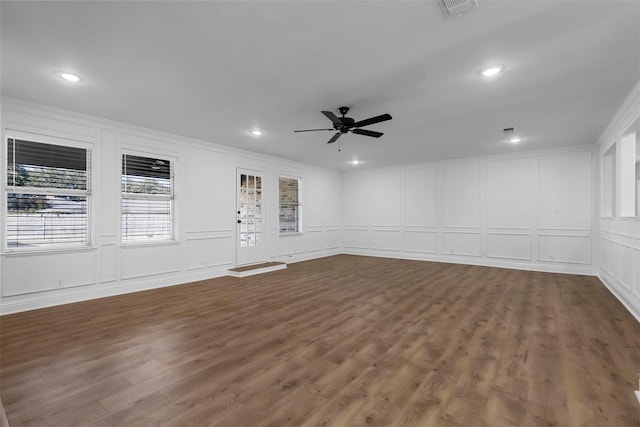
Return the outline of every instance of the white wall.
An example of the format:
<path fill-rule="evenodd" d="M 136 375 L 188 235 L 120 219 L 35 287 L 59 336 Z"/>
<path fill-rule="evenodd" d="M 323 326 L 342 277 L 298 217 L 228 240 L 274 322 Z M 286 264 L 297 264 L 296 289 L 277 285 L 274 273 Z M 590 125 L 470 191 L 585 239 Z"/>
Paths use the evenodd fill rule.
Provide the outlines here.
<path fill-rule="evenodd" d="M 341 244 L 341 173 L 238 150 L 223 146 L 10 99 L 3 99 L 3 140 L 7 132 L 20 132 L 25 135 L 40 135 L 87 143 L 92 147 L 91 226 L 92 241 L 89 247 L 65 251 L 13 252 L 3 249 L 0 258 L 1 299 L 0 308 L 2 314 L 99 297 L 188 282 L 222 275 L 235 264 L 236 239 L 235 192 L 236 167 L 248 167 L 266 173 L 267 259 L 292 261 L 322 256 L 339 252 Z M 120 185 L 121 155 L 123 149 L 175 158 L 176 241 L 156 244 L 120 244 Z M 279 175 L 296 176 L 302 179 L 305 233 L 296 236 L 279 237 L 278 232 L 278 179 Z M 1 160 L 4 170 L 6 163 L 6 146 L 3 141 Z M 2 223 L 2 243 L 5 228 Z"/>
<path fill-rule="evenodd" d="M 403 166 L 394 168 L 347 172 L 343 176 L 344 251 L 349 253 L 474 264 L 558 272 L 595 274 L 597 270 L 596 230 L 597 200 L 593 195 L 597 182 L 597 155 L 592 147 L 578 147 L 508 155 Z"/>
<path fill-rule="evenodd" d="M 604 168 L 603 154 L 640 122 L 640 82 L 600 138 L 599 151 L 588 147 L 580 147 L 412 165 L 390 168 L 340 173 L 146 129 L 10 99 L 2 100 L 3 135 L 8 130 L 86 142 L 93 146 L 93 169 L 91 227 L 92 243 L 89 248 L 62 252 L 0 253 L 0 312 L 6 313 L 220 276 L 235 263 L 235 167 L 264 170 L 267 180 L 268 259 L 273 260 L 301 260 L 340 252 L 597 275 L 640 321 L 640 218 L 620 217 L 598 206 L 598 198 L 619 203 L 614 193 L 621 184 L 617 178 L 607 186 L 607 177 L 597 173 Z M 176 157 L 176 243 L 122 246 L 119 239 L 119 189 L 120 155 L 123 148 Z M 277 178 L 281 175 L 302 177 L 305 232 L 295 236 L 279 237 L 277 231 Z M 1 163 L 5 165 L 6 147 L 2 144 Z"/>
<path fill-rule="evenodd" d="M 600 225 L 600 237 L 601 259 L 599 277 L 640 322 L 640 217 L 621 217 L 619 213 L 624 212 L 623 200 L 620 196 L 624 186 L 621 180 L 621 170 L 625 170 L 619 166 L 623 160 L 625 150 L 615 149 L 625 135 L 633 131 L 640 131 L 640 81 L 623 104 L 620 109 L 603 134 L 600 139 L 600 150 L 601 166 L 604 173 L 600 186 L 601 198 L 609 203 L 615 204 L 614 208 L 603 206 L 601 210 Z M 617 167 L 613 169 L 607 165 L 604 154 L 615 150 Z M 614 177 L 606 175 L 613 172 Z"/>

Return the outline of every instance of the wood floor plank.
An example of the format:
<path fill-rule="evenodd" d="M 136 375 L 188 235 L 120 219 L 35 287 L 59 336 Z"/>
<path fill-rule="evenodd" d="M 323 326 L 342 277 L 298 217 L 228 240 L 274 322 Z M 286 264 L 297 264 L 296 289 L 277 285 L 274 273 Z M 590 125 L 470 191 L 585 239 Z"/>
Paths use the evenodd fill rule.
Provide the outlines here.
<path fill-rule="evenodd" d="M 158 393 L 152 393 L 140 399 L 120 408 L 115 411 L 107 411 L 106 414 L 83 425 L 86 427 L 100 427 L 123 426 L 142 417 L 156 409 L 166 406 L 170 402 Z"/>
<path fill-rule="evenodd" d="M 235 426 L 541 426 L 640 426 L 640 407 L 633 393 L 640 370 L 640 325 L 596 278 L 463 265 L 343 255 L 290 264 L 287 269 L 243 278 L 226 277 L 0 317 L 0 394 L 11 427 Z"/>

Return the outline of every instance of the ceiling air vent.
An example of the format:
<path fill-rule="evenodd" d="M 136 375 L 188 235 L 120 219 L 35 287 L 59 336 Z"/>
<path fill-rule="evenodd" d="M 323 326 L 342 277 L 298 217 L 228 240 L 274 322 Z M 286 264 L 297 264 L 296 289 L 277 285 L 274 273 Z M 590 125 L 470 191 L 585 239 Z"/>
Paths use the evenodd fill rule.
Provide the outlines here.
<path fill-rule="evenodd" d="M 469 11 L 478 7 L 477 0 L 440 0 L 439 2 L 443 11 L 446 17 L 454 17 L 461 14 Z"/>

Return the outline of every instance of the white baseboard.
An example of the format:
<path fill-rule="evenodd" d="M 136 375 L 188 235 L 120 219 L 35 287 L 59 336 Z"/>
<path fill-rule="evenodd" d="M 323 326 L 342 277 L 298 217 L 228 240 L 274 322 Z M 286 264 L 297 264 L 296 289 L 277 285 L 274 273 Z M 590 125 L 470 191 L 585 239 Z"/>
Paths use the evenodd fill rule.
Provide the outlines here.
<path fill-rule="evenodd" d="M 640 322 L 640 299 L 611 276 L 603 270 L 600 270 L 598 277 L 600 280 L 608 289 L 625 307 L 638 322 Z"/>
<path fill-rule="evenodd" d="M 161 275 L 144 278 L 134 281 L 104 283 L 81 287 L 73 290 L 67 289 L 65 294 L 60 294 L 55 291 L 11 297 L 4 297 L 0 302 L 0 314 L 2 315 L 82 301 L 171 286 L 228 275 L 227 268 L 221 268 L 214 270 L 199 270 L 171 276 Z M 640 300 L 623 287 L 613 285 L 615 279 L 607 277 L 606 273 L 597 271 L 591 266 L 534 264 L 470 257 L 455 257 L 432 254 L 412 256 L 406 253 L 396 253 L 374 252 L 369 250 L 335 249 L 312 251 L 273 257 L 273 261 L 292 263 L 321 258 L 340 254 L 344 254 L 452 263 L 557 273 L 578 274 L 598 276 L 608 289 L 614 294 L 640 323 Z"/>
<path fill-rule="evenodd" d="M 405 252 L 392 252 L 379 250 L 344 248 L 342 253 L 347 254 L 388 258 L 416 260 L 424 261 L 483 266 L 511 269 L 555 273 L 572 274 L 594 276 L 598 276 L 598 269 L 591 265 L 587 265 L 567 263 L 557 263 L 527 262 L 523 261 L 481 257 L 471 256 L 460 256 L 433 254 L 413 254 Z"/>
<path fill-rule="evenodd" d="M 74 288 L 66 288 L 62 294 L 56 290 L 44 292 L 7 297 L 3 297 L 0 303 L 0 314 L 5 315 L 37 309 L 72 303 L 142 291 L 183 284 L 191 282 L 215 278 L 227 275 L 226 267 L 213 270 L 190 271 L 176 275 L 158 275 L 118 282 L 101 283 Z"/>
<path fill-rule="evenodd" d="M 338 255 L 344 253 L 340 248 L 333 248 L 335 249 L 319 250 L 311 251 L 294 253 L 281 255 L 276 257 L 272 257 L 269 261 L 281 262 L 289 264 L 299 262 L 315 259 L 318 259 L 330 256 Z"/>
<path fill-rule="evenodd" d="M 0 298 L 0 316 L 37 309 L 78 302 L 130 293 L 177 285 L 229 275 L 227 270 L 231 265 L 225 265 L 209 269 L 200 269 L 168 274 L 160 274 L 121 281 L 117 281 L 85 285 L 80 287 L 61 289 Z M 330 250 L 311 251 L 278 257 L 274 257 L 273 261 L 278 261 L 286 263 L 292 263 L 340 254 L 340 248 L 328 249 Z"/>

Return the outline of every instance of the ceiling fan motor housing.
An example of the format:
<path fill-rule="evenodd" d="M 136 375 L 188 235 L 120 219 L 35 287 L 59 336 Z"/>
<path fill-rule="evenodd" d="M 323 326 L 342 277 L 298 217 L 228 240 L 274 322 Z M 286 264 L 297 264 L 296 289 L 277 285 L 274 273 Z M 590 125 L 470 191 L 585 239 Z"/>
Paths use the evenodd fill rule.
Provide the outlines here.
<path fill-rule="evenodd" d="M 342 106 L 344 107 L 339 107 L 338 111 L 342 115 L 339 119 L 342 124 L 336 123 L 334 124 L 334 128 L 344 134 L 348 133 L 349 130 L 354 126 L 355 120 L 351 118 L 344 116 L 349 112 L 349 107 Z"/>
<path fill-rule="evenodd" d="M 354 126 L 355 120 L 351 118 L 347 117 L 341 117 L 340 120 L 342 122 L 343 126 L 335 125 L 335 126 L 336 129 L 341 128 L 339 129 L 345 128 L 343 127 L 350 128 Z"/>

